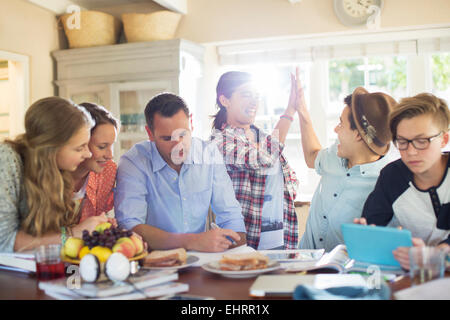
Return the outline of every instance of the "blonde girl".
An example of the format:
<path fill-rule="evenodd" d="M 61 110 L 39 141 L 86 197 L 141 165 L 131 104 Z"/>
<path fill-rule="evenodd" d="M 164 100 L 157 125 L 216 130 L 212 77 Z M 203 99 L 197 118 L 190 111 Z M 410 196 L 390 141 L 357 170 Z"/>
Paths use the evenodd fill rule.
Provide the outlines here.
<path fill-rule="evenodd" d="M 8 140 L 0 145 L 0 252 L 6 252 L 30 250 L 41 244 L 60 243 L 68 236 L 72 235 L 81 237 L 82 229 L 93 230 L 97 224 L 108 221 L 104 215 L 90 218 L 78 225 L 79 216 L 74 213 L 73 190 L 72 178 L 70 172 L 76 170 L 79 164 L 91 156 L 88 146 L 90 135 L 90 128 L 94 125 L 92 119 L 84 109 L 64 99 L 57 97 L 49 97 L 37 101 L 28 108 L 25 117 L 25 133 L 12 140 Z"/>

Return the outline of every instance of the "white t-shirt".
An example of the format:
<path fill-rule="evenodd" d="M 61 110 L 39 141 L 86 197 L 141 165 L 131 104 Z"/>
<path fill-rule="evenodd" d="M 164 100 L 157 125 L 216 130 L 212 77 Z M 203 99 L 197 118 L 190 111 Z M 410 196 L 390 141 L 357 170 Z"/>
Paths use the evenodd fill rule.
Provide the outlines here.
<path fill-rule="evenodd" d="M 283 211 L 284 181 L 281 164 L 278 160 L 273 167 L 267 170 L 267 175 L 264 196 L 264 202 L 262 210 L 261 230 L 260 241 L 258 246 L 258 250 L 273 249 L 284 245 Z"/>

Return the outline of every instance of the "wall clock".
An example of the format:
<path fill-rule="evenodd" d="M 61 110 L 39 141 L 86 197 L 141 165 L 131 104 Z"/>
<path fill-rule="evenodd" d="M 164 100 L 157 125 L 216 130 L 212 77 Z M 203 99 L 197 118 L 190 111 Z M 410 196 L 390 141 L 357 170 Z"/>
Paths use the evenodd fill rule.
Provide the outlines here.
<path fill-rule="evenodd" d="M 334 0 L 334 10 L 336 15 L 342 24 L 352 27 L 361 26 L 367 23 L 368 19 L 372 16 L 379 15 L 383 5 L 383 0 Z M 379 10 L 372 11 L 368 10 L 372 6 L 377 6 Z"/>

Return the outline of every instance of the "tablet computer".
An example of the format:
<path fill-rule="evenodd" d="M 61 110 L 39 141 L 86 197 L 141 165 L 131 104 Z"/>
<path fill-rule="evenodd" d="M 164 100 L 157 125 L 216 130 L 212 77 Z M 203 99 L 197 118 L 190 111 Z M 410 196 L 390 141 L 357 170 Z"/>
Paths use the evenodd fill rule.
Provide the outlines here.
<path fill-rule="evenodd" d="M 412 238 L 410 230 L 400 230 L 395 228 L 375 226 L 369 226 L 354 224 L 342 224 L 341 227 L 342 233 L 349 257 L 354 260 L 363 262 L 389 266 L 401 266 L 394 257 L 392 251 L 399 247 L 412 247 Z"/>

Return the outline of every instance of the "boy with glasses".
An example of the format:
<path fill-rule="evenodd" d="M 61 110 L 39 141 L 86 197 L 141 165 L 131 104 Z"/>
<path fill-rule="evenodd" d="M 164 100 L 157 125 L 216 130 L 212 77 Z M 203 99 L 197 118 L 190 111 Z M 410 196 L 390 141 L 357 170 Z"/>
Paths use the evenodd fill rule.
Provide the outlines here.
<path fill-rule="evenodd" d="M 368 198 L 363 209 L 362 219 L 355 219 L 355 223 L 396 226 L 412 231 L 414 245 L 438 245 L 446 247 L 450 244 L 450 175 L 447 174 L 450 164 L 448 152 L 441 152 L 449 140 L 449 132 L 450 113 L 446 102 L 431 94 L 424 93 L 411 97 L 402 99 L 390 116 L 390 128 L 395 146 L 399 149 L 401 158 L 385 167 L 381 172 L 375 188 Z M 393 253 L 404 267 L 408 265 L 407 248 L 399 248 Z"/>

